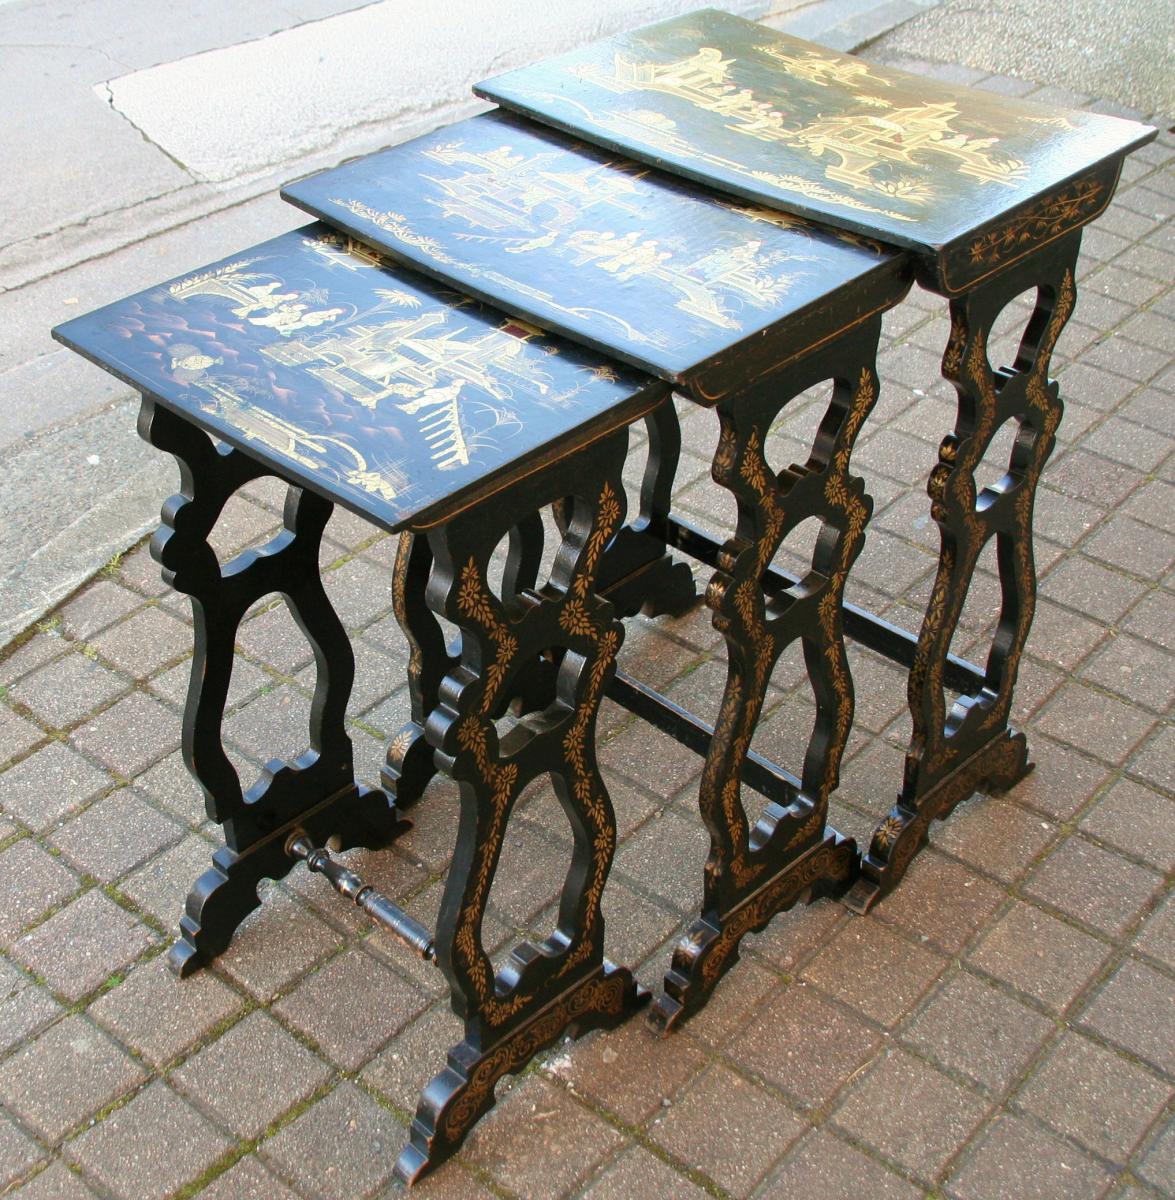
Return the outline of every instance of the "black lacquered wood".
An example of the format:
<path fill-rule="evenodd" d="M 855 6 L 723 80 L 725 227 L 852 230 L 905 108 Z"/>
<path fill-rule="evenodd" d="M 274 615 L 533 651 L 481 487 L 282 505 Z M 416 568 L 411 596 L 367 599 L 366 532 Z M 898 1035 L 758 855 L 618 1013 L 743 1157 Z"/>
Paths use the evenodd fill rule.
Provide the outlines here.
<path fill-rule="evenodd" d="M 852 242 L 766 209 L 729 201 L 506 114 L 491 112 L 290 185 L 282 191 L 286 198 L 395 258 L 495 305 L 688 389 L 695 398 L 707 403 L 878 307 L 874 287 L 906 269 L 894 253 Z"/>
<path fill-rule="evenodd" d="M 343 847 L 385 845 L 406 828 L 383 792 L 360 787 L 353 777 L 352 747 L 343 722 L 354 675 L 354 659 L 347 635 L 323 588 L 318 569 L 321 538 L 332 509 L 331 503 L 299 487 L 289 486 L 281 534 L 259 550 L 248 550 L 222 567 L 207 540 L 225 504 L 242 485 L 269 472 L 264 465 L 237 450 L 216 446 L 206 434 L 147 396 L 140 412 L 139 433 L 154 446 L 175 456 L 181 471 L 181 491 L 164 505 L 163 521 L 150 546 L 167 583 L 192 599 L 195 647 L 183 725 L 182 756 L 204 791 L 209 818 L 222 825 L 226 842 L 192 889 L 168 963 L 183 975 L 225 950 L 239 922 L 259 904 L 257 885 L 263 878 L 281 879 L 293 865 L 285 850 L 285 838 L 296 825 L 321 842 L 336 836 Z M 253 604 L 272 593 L 284 596 L 298 625 L 314 651 L 317 676 L 308 729 L 309 748 L 292 762 L 271 761 L 247 791 L 222 746 L 222 725 L 240 622 Z"/>
<path fill-rule="evenodd" d="M 494 1103 L 494 1086 L 564 1034 L 614 1025 L 646 1000 L 629 971 L 604 961 L 602 898 L 616 843 L 615 816 L 594 755 L 595 721 L 612 673 L 624 630 L 610 603 L 595 592 L 596 577 L 608 543 L 622 525 L 625 499 L 622 478 L 626 433 L 622 430 L 579 452 L 572 473 L 556 467 L 537 472 L 499 497 L 495 504 L 460 514 L 427 534 L 435 562 L 428 588 L 429 605 L 461 631 L 461 661 L 442 682 L 425 730 L 440 767 L 460 784 L 460 814 L 456 846 L 436 928 L 437 960 L 451 987 L 454 1008 L 465 1024 L 465 1037 L 449 1054 L 447 1066 L 426 1089 L 395 1171 L 412 1182 L 457 1150 L 472 1124 Z M 553 932 L 541 943 L 520 942 L 497 974 L 481 942 L 482 924 L 513 806 L 529 782 L 549 774 L 574 842 Z M 499 595 L 489 585 L 489 562 L 497 542 L 513 528 L 527 528 L 534 513 L 557 502 L 566 517 L 551 576 L 542 586 L 513 590 L 520 576 L 511 570 Z M 541 656 L 553 664 L 554 683 L 549 702 L 500 735 L 495 719 Z"/>
<path fill-rule="evenodd" d="M 954 293 L 1095 216 L 1109 203 L 1123 156 L 1157 135 L 1154 128 L 1095 113 L 1063 110 L 988 92 L 956 87 L 840 54 L 723 12 L 706 9 L 613 37 L 483 82 L 474 90 L 489 99 L 645 163 L 667 169 L 741 197 L 916 251 L 943 290 Z"/>
<path fill-rule="evenodd" d="M 654 407 L 662 386 L 390 264 L 326 226 L 314 224 L 56 327 L 54 337 L 272 470 L 388 529 L 426 524 L 509 483 L 511 479 Z"/>
<path fill-rule="evenodd" d="M 902 791 L 892 812 L 877 828 L 849 903 L 863 912 L 895 886 L 926 839 L 931 821 L 943 818 L 974 790 L 1003 791 L 1029 771 L 1025 738 L 1007 727 L 1019 663 L 1035 611 L 1036 585 L 1032 531 L 1036 487 L 1052 449 L 1063 411 L 1058 385 L 1047 377 L 1054 346 L 1074 308 L 1076 264 L 1081 235 L 1078 231 L 951 303 L 952 333 L 943 360 L 943 374 L 954 383 L 959 402 L 955 429 L 945 437 L 928 484 L 932 515 L 940 531 L 940 561 L 909 678 L 908 692 L 913 726 Z M 982 549 L 995 538 L 1001 590 L 1000 610 L 983 677 L 951 702 L 945 664 Z M 1013 366 L 993 370 L 987 344 L 996 318 L 1012 300 L 1031 287 L 1038 289 L 1036 303 Z M 979 489 L 974 474 L 996 433 L 1009 420 L 1018 426 L 1006 472 L 997 482 Z"/>

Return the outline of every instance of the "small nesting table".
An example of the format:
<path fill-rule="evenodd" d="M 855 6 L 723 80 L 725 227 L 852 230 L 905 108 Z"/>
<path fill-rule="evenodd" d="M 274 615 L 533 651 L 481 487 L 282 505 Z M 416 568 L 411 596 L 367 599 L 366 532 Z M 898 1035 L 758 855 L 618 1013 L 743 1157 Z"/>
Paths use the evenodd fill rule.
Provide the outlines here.
<path fill-rule="evenodd" d="M 595 588 L 601 562 L 625 520 L 624 466 L 628 426 L 669 402 L 665 385 L 387 264 L 327 226 L 298 230 L 60 326 L 54 336 L 142 392 L 139 433 L 179 462 L 183 489 L 167 502 L 151 548 L 171 586 L 192 598 L 196 647 L 183 727 L 183 753 L 226 840 L 192 890 L 169 962 L 182 975 L 224 950 L 239 922 L 258 904 L 257 883 L 282 877 L 302 858 L 419 955 L 441 967 L 466 1033 L 426 1091 L 396 1171 L 410 1181 L 450 1155 L 493 1100 L 495 1083 L 562 1035 L 617 1023 L 647 999 L 627 970 L 604 961 L 601 901 L 616 842 L 615 817 L 595 760 L 594 726 L 624 632 L 612 606 Z M 356 784 L 344 715 L 354 675 L 353 650 L 321 582 L 317 555 L 334 503 L 391 532 L 406 530 L 428 545 L 434 565 L 425 596 L 403 553 L 391 584 L 398 612 L 427 606 L 461 631 L 459 657 L 447 665 L 428 713 L 427 734 L 437 765 L 461 785 L 456 848 L 435 935 L 331 858 L 321 845 L 382 847 L 408 826 L 384 792 Z M 291 762 L 272 761 L 247 791 L 222 747 L 221 728 L 239 622 L 256 600 L 282 594 L 315 653 L 317 672 L 307 752 Z M 575 841 L 554 931 L 542 944 L 520 943 L 497 976 L 481 941 L 482 922 L 513 803 L 531 779 L 550 773 Z M 219 564 L 207 535 L 235 490 L 267 474 L 288 485 L 282 532 L 268 544 Z M 561 537 L 549 580 L 539 581 L 533 529 L 538 513 L 559 504 Z M 500 738 L 498 721 L 522 689 L 530 712 Z M 509 534 L 510 549 L 499 591 L 488 567 L 496 544 Z M 528 681 L 540 659 L 547 669 L 540 695 Z"/>

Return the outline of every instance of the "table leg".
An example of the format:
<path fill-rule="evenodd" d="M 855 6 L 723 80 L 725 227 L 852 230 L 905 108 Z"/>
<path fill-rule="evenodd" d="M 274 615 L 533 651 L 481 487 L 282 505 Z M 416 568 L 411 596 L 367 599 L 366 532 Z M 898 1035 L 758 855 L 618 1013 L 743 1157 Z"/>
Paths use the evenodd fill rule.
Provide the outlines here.
<path fill-rule="evenodd" d="M 856 876 L 857 846 L 826 826 L 828 799 L 838 782 L 840 762 L 853 720 L 854 692 L 843 637 L 843 592 L 848 573 L 861 548 L 872 505 L 861 479 L 848 471 L 854 443 L 877 398 L 876 353 L 880 330 L 879 316 L 757 386 L 719 403 L 721 433 L 713 477 L 736 497 L 738 509 L 736 533 L 722 549 L 706 598 L 729 652 L 727 682 L 701 779 L 699 805 L 711 839 L 702 913 L 678 946 L 653 1016 L 667 1030 L 700 1009 L 719 979 L 737 959 L 740 940 L 798 901 L 844 892 Z M 773 668 L 784 650 L 799 639 L 817 708 L 801 772 L 769 799 L 753 829 L 745 816 L 741 793 L 751 744 Z M 764 458 L 764 441 L 774 419 L 793 397 L 823 380 L 833 379 L 833 395 L 807 461 L 775 473 Z M 809 572 L 789 587 L 770 587 L 768 570 L 785 537 L 811 516 L 822 522 Z"/>
<path fill-rule="evenodd" d="M 940 530 L 940 555 L 937 573 L 907 686 L 913 729 L 899 801 L 875 832 L 858 881 L 846 902 L 862 913 L 893 889 L 926 839 L 931 821 L 945 818 L 959 802 L 977 790 L 996 792 L 1010 788 L 1030 770 L 1025 737 L 1008 727 L 1008 719 L 1019 663 L 1035 609 L 1036 584 L 1032 541 L 1035 492 L 1063 412 L 1057 385 L 1048 378 L 1051 353 L 1076 301 L 1074 275 L 1080 240 L 1080 229 L 951 301 L 952 331 L 943 361 L 943 374 L 955 385 L 959 401 L 956 427 L 944 440 L 928 485 L 932 515 Z M 981 551 L 995 537 L 1002 605 L 982 680 L 964 690 L 948 709 L 944 677 L 948 653 Z M 988 359 L 988 339 L 997 316 L 1016 296 L 1035 286 L 1038 297 L 1013 366 L 994 371 Z M 997 483 L 978 490 L 974 474 L 998 429 L 1011 419 L 1019 426 L 1006 473 Z"/>
<path fill-rule="evenodd" d="M 348 637 L 323 588 L 318 569 L 318 548 L 333 505 L 315 494 L 293 486 L 288 491 L 282 532 L 262 550 L 244 552 L 222 569 L 207 539 L 226 502 L 240 486 L 268 472 L 246 454 L 218 446 L 204 433 L 145 396 L 139 420 L 139 433 L 156 448 L 174 454 L 181 469 L 182 491 L 168 501 L 150 548 L 170 586 L 192 598 L 195 650 L 183 724 L 183 757 L 204 791 L 209 817 L 224 827 L 225 843 L 189 894 L 180 936 L 169 952 L 169 965 L 184 976 L 223 951 L 243 918 L 260 904 L 256 888 L 263 878 L 281 879 L 295 863 L 285 852 L 285 836 L 298 826 L 321 842 L 337 836 L 344 848 L 385 846 L 405 827 L 382 791 L 360 788 L 354 780 L 352 748 L 343 723 L 355 669 Z M 283 594 L 316 656 L 317 676 L 309 723 L 310 748 L 292 762 L 271 761 L 246 793 L 222 745 L 221 728 L 232 671 L 236 633 L 243 616 L 258 599 L 273 593 Z"/>
<path fill-rule="evenodd" d="M 626 430 L 599 440 L 576 455 L 573 472 L 560 465 L 539 472 L 427 533 L 435 558 L 429 601 L 461 631 L 461 661 L 439 687 L 439 705 L 425 723 L 438 763 L 460 786 L 460 824 L 435 936 L 437 961 L 450 985 L 454 1010 L 465 1022 L 465 1037 L 448 1055 L 448 1065 L 426 1088 L 395 1172 L 411 1183 L 455 1152 L 476 1120 L 493 1105 L 495 1084 L 560 1037 L 617 1024 L 646 999 L 627 969 L 613 966 L 603 958 L 602 894 L 617 842 L 614 813 L 595 759 L 595 722 L 624 632 L 613 608 L 594 588 L 601 558 L 624 515 L 622 472 Z M 482 923 L 513 805 L 530 781 L 549 773 L 572 833 L 573 845 L 554 930 L 542 943 L 521 942 L 497 975 L 481 941 Z M 502 533 L 565 495 L 575 489 L 565 508 L 568 518 L 550 580 L 541 587 L 494 595 L 488 583 L 489 556 Z M 501 739 L 495 717 L 525 671 L 544 655 L 554 664 L 550 702 L 540 711 L 524 715 Z"/>

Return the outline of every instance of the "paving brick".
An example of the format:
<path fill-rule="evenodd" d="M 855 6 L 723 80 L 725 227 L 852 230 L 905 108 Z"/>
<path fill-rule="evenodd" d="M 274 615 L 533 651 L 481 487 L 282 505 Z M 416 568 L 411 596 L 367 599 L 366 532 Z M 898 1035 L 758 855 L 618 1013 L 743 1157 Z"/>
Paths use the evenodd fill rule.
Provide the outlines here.
<path fill-rule="evenodd" d="M 770 1094 L 722 1064 L 712 1065 L 696 1078 L 649 1127 L 649 1135 L 677 1159 L 701 1170 L 734 1197 L 746 1197 L 792 1142 L 808 1129 L 807 1124 L 771 1100 Z"/>
<path fill-rule="evenodd" d="M 60 1161 L 55 1161 L 12 1194 L 13 1200 L 95 1200 L 96 1194 L 73 1172 Z"/>
<path fill-rule="evenodd" d="M 663 1161 L 638 1145 L 627 1150 L 592 1180 L 581 1194 L 583 1200 L 629 1200 L 636 1196 L 659 1197 L 672 1197 L 676 1200 L 702 1200 L 708 1194 L 687 1178 L 677 1173 Z"/>
<path fill-rule="evenodd" d="M 161 1068 L 186 1051 L 243 1006 L 243 999 L 208 970 L 182 980 L 171 971 L 161 956 L 135 967 L 121 984 L 102 995 L 89 1008 L 89 1015 L 116 1035 L 154 1067 Z"/>
<path fill-rule="evenodd" d="M 812 1108 L 823 1106 L 851 1075 L 875 1055 L 885 1036 L 814 989 L 801 983 L 790 986 L 779 992 L 742 1034 L 727 1047 L 726 1057 L 788 1095 L 800 1106 Z"/>
<path fill-rule="evenodd" d="M 98 578 L 59 609 L 63 630 L 72 637 L 80 641 L 86 641 L 100 630 L 128 615 L 133 610 L 143 604 L 143 597 L 108 579 Z"/>
<path fill-rule="evenodd" d="M 907 1052 L 896 1048 L 884 1055 L 853 1087 L 832 1116 L 833 1124 L 855 1138 L 874 1147 L 886 1158 L 928 1182 L 938 1178 L 946 1165 L 984 1119 L 989 1103 Z"/>
<path fill-rule="evenodd" d="M 192 644 L 192 631 L 184 622 L 173 617 L 162 608 L 150 606 L 121 623 L 106 630 L 92 639 L 92 643 L 103 657 L 137 679 L 154 673 L 161 665 L 189 652 Z"/>
<path fill-rule="evenodd" d="M 0 1116 L 0 1187 L 4 1187 L 30 1172 L 35 1165 L 45 1157 L 45 1153 L 34 1140 L 17 1127 L 15 1123 Z"/>
<path fill-rule="evenodd" d="M 1017 988 L 1055 1011 L 1063 1011 L 1092 979 L 1108 956 L 1109 946 L 1026 903 L 1016 902 L 968 956 L 972 964 Z"/>
<path fill-rule="evenodd" d="M 1175 691 L 1175 657 L 1143 640 L 1119 633 L 1083 665 L 1081 672 L 1083 678 L 1132 702 L 1140 704 L 1157 713 L 1163 713 L 1170 707 Z"/>
<path fill-rule="evenodd" d="M 6 1108 L 51 1143 L 90 1115 L 147 1078 L 135 1061 L 84 1017 L 75 1015 L 66 1017 L 8 1059 L 0 1076 L 0 1096 Z"/>
<path fill-rule="evenodd" d="M 769 1200 L 777 1196 L 820 1197 L 824 1200 L 860 1200 L 863 1196 L 875 1200 L 912 1200 L 923 1195 L 923 1189 L 917 1188 L 885 1167 L 826 1131 L 813 1132 L 787 1154 L 781 1165 L 765 1182 L 755 1194 L 757 1200 Z"/>
<path fill-rule="evenodd" d="M 316 915 L 288 896 L 272 888 L 262 907 L 250 914 L 236 931 L 229 947 L 217 960 L 219 969 L 259 1000 L 267 1001 L 288 987 L 311 967 L 329 956 L 341 943 L 342 937 Z"/>
<path fill-rule="evenodd" d="M 426 995 L 362 950 L 346 950 L 305 979 L 273 1008 L 292 1027 L 315 1041 L 330 1060 L 349 1071 L 356 1071 L 427 1005 Z"/>
<path fill-rule="evenodd" d="M 698 817 L 669 810 L 649 821 L 619 849 L 614 862 L 614 870 L 618 876 L 661 897 L 668 906 L 691 916 L 700 909 L 703 873 L 709 850 L 709 836 Z"/>
<path fill-rule="evenodd" d="M 1023 885 L 1024 894 L 1044 902 L 1111 936 L 1119 936 L 1134 923 L 1162 885 L 1162 877 L 1080 837 L 1070 837 L 1055 848 Z"/>
<path fill-rule="evenodd" d="M 219 1038 L 177 1068 L 170 1078 L 181 1091 L 242 1138 L 256 1138 L 274 1121 L 312 1093 L 332 1075 L 329 1066 L 295 1040 L 263 1011 L 249 1013 Z"/>
<path fill-rule="evenodd" d="M 262 662 L 290 677 L 313 660 L 313 652 L 305 636 L 297 626 L 286 605 L 282 603 L 251 616 L 240 626 L 236 642 L 250 657 Z"/>
<path fill-rule="evenodd" d="M 104 882 L 112 882 L 132 870 L 161 849 L 179 840 L 183 832 L 182 827 L 153 809 L 130 789 L 120 789 L 94 803 L 82 813 L 68 821 L 52 835 L 52 842 L 74 866 Z"/>
<path fill-rule="evenodd" d="M 0 660 L 0 686 L 9 687 L 22 677 L 46 662 L 69 650 L 69 645 L 62 636 L 59 629 L 51 627 L 52 617 L 43 629 Z"/>
<path fill-rule="evenodd" d="M 1160 728 L 1152 738 L 1134 755 L 1129 764 L 1129 770 L 1145 782 L 1153 784 L 1168 791 L 1175 790 L 1175 726 L 1166 725 Z"/>
<path fill-rule="evenodd" d="M 1068 672 L 1079 665 L 1107 636 L 1106 627 L 1089 617 L 1065 608 L 1039 595 L 1028 647 L 1033 656 Z"/>
<path fill-rule="evenodd" d="M 66 1145 L 64 1153 L 119 1200 L 163 1200 L 178 1188 L 200 1176 L 230 1149 L 232 1143 L 163 1083 L 157 1080 L 125 1105 Z"/>
<path fill-rule="evenodd" d="M 74 724 L 95 709 L 107 703 L 130 688 L 131 682 L 81 653 L 77 652 L 61 656 L 23 678 L 11 691 L 12 696 L 27 707 L 46 724 L 52 727 L 63 728 Z"/>
<path fill-rule="evenodd" d="M 948 1195 L 963 1200 L 1004 1200 L 1013 1195 L 1019 1200 L 1092 1200 L 1105 1194 L 1111 1181 L 1110 1175 L 1092 1159 L 1075 1148 L 1052 1137 L 1022 1118 L 1004 1116 L 995 1122 L 982 1141 L 951 1181 L 947 1189 Z"/>
<path fill-rule="evenodd" d="M 1175 1193 L 1175 1119 L 1167 1124 L 1167 1127 L 1153 1141 L 1142 1156 L 1135 1170 L 1141 1178 L 1167 1196 Z"/>
<path fill-rule="evenodd" d="M 1063 687 L 1034 720 L 1034 726 L 1063 742 L 1089 753 L 1110 764 L 1121 765 L 1151 730 L 1155 721 L 1150 715 L 1108 695 L 1076 682 L 1071 682 Z"/>
<path fill-rule="evenodd" d="M 1111 774 L 1106 766 L 1070 748 L 1053 741 L 1034 729 L 1030 738 L 1031 756 L 1038 768 L 1017 784 L 1013 793 L 1016 801 L 1033 809 L 1056 821 L 1069 821 L 1105 785 Z M 1056 831 L 1051 830 L 1049 841 Z"/>
<path fill-rule="evenodd" d="M 1053 1127 L 1060 1135 L 1075 1139 L 1094 1152 L 1115 1163 L 1124 1165 L 1173 1092 L 1170 1086 L 1150 1072 L 1074 1033 L 1067 1033 L 1017 1097 L 1018 1104 Z"/>
<path fill-rule="evenodd" d="M 154 803 L 190 826 L 199 826 L 208 819 L 201 787 L 188 771 L 180 752 L 176 751 L 162 760 L 134 779 L 134 786 Z"/>
<path fill-rule="evenodd" d="M 899 926 L 921 942 L 931 944 L 949 954 L 958 954 L 1005 900 L 1005 891 L 964 866 L 931 851 L 918 855 L 901 884 L 877 910 L 879 920 Z"/>
<path fill-rule="evenodd" d="M 191 887 L 203 871 L 210 866 L 213 848 L 207 841 L 193 834 L 151 858 L 135 872 L 120 882 L 119 889 L 143 910 L 162 922 L 169 929 L 175 927 L 184 911 L 186 897 Z"/>
<path fill-rule="evenodd" d="M 309 744 L 310 698 L 288 684 L 264 691 L 225 720 L 223 728 L 224 735 L 257 760 L 264 762 L 274 758 L 290 760 L 303 752 Z"/>
<path fill-rule="evenodd" d="M 966 971 L 959 971 L 936 993 L 905 1030 L 902 1039 L 943 1066 L 996 1092 L 1003 1091 L 1021 1074 L 1056 1027 L 1051 1020 L 1035 1012 L 1011 996 Z"/>
<path fill-rule="evenodd" d="M 1067 557 L 1042 579 L 1040 587 L 1042 596 L 1108 624 L 1116 623 L 1146 591 L 1146 584 L 1092 560 L 1074 554 Z M 1074 620 L 1070 617 L 1058 636 L 1069 636 L 1068 625 Z M 1040 643 L 1034 643 L 1034 652 L 1042 653 Z"/>
<path fill-rule="evenodd" d="M 60 742 L 52 741 L 0 775 L 4 811 L 36 830 L 44 830 L 60 820 L 65 814 L 89 801 L 113 783 L 109 776 L 88 762 L 77 752 Z"/>
<path fill-rule="evenodd" d="M 1119 513 L 1111 516 L 1109 521 L 1087 539 L 1082 546 L 1082 552 L 1135 576 L 1160 581 L 1175 560 L 1175 537 L 1145 525 L 1128 515 Z"/>
<path fill-rule="evenodd" d="M 250 1155 L 240 1160 L 199 1192 L 200 1200 L 298 1200 L 297 1194 L 285 1185 L 254 1156 Z"/>
<path fill-rule="evenodd" d="M 556 1085 L 539 1076 L 528 1076 L 515 1086 L 473 1130 L 465 1146 L 464 1157 L 510 1191 L 536 1199 L 563 1196 L 588 1177 L 597 1165 L 625 1143 L 622 1135 Z"/>
<path fill-rule="evenodd" d="M 948 961 L 937 953 L 901 938 L 877 922 L 856 921 L 842 927 L 834 939 L 815 956 L 802 972 L 803 977 L 882 1024 L 892 1027 L 929 989 L 946 967 Z"/>
<path fill-rule="evenodd" d="M 23 1039 L 46 1025 L 58 1015 L 61 1007 L 46 989 L 38 985 L 27 975 L 5 959 L 0 959 L 0 1054 L 4 1054 Z"/>
<path fill-rule="evenodd" d="M 1175 1010 L 1175 982 L 1145 964 L 1126 960 L 1093 999 L 1081 1017 L 1081 1023 L 1127 1051 L 1140 1057 L 1170 1075 L 1175 1074 L 1175 1040 L 1171 1036 L 1170 1013 Z"/>
<path fill-rule="evenodd" d="M 1175 652 L 1175 623 L 1171 619 L 1172 596 L 1161 589 L 1156 589 L 1143 596 L 1122 623 L 1123 628 L 1164 646 L 1167 650 Z"/>
<path fill-rule="evenodd" d="M 80 749 L 98 759 L 108 768 L 128 778 L 140 772 L 150 763 L 176 748 L 180 739 L 180 719 L 158 702 L 136 691 L 119 701 L 93 720 L 74 731 L 71 741 Z"/>
<path fill-rule="evenodd" d="M 376 1089 L 405 1111 L 415 1112 L 420 1093 L 431 1078 L 445 1067 L 445 1052 L 462 1038 L 462 1026 L 447 1004 L 443 1003 L 433 1007 L 412 1023 L 383 1051 L 365 1066 L 361 1074 L 364 1083 Z"/>
<path fill-rule="evenodd" d="M 0 942 L 7 943 L 42 914 L 60 904 L 79 889 L 80 881 L 62 862 L 48 853 L 32 839 L 25 838 L 16 842 L 0 853 Z"/>
<path fill-rule="evenodd" d="M 1141 930 L 1136 943 L 1137 948 L 1175 971 L 1175 899 L 1168 895 L 1167 900 L 1153 913 Z"/>
<path fill-rule="evenodd" d="M 76 1001 L 95 989 L 109 976 L 125 967 L 157 942 L 155 935 L 136 919 L 95 888 L 72 901 L 43 923 L 14 943 L 11 949 L 12 956 L 45 980 L 52 989 L 70 1001 Z"/>
<path fill-rule="evenodd" d="M 14 712 L 5 705 L 0 704 L 0 764 L 7 762 L 28 750 L 47 736 L 42 729 Z"/>
<path fill-rule="evenodd" d="M 388 1181 L 404 1131 L 391 1114 L 353 1084 L 343 1083 L 263 1144 L 261 1153 L 299 1186 L 326 1200 L 371 1196 Z"/>
<path fill-rule="evenodd" d="M 226 706 L 230 710 L 256 694 L 262 688 L 273 683 L 273 675 L 238 655 L 234 659 Z M 151 692 L 179 708 L 185 706 L 191 673 L 192 659 L 191 654 L 174 666 L 151 679 L 149 685 Z"/>

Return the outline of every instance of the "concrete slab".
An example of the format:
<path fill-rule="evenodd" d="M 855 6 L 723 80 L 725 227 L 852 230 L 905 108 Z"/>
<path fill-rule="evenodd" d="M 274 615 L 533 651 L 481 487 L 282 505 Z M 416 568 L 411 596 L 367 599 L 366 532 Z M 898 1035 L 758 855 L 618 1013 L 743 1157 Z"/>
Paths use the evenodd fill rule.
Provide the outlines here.
<path fill-rule="evenodd" d="M 0 129 L 0 156 L 5 178 L 4 222 L 0 226 L 0 247 L 24 240 L 44 230 L 84 221 L 95 213 L 125 208 L 147 197 L 163 194 L 193 183 L 191 176 L 80 83 L 101 64 L 108 69 L 109 63 L 101 55 L 74 47 L 0 47 L 0 71 L 6 97 L 21 96 L 20 104 L 8 105 Z"/>
<path fill-rule="evenodd" d="M 111 80 L 106 86 L 113 107 L 202 181 L 238 181 L 277 162 L 295 160 L 326 145 L 339 144 L 349 131 L 378 125 L 389 144 L 403 139 L 403 129 L 430 116 L 435 123 L 469 107 L 470 86 L 479 79 L 621 30 L 696 8 L 695 0 L 659 0 L 634 6 L 627 0 L 601 0 L 589 7 L 561 8 L 543 0 L 514 0 L 508 21 L 492 22 L 480 0 L 456 0 L 443 6 L 389 0 L 253 42 L 212 51 Z M 749 17 L 768 7 L 759 0 L 728 0 L 726 7 Z"/>
<path fill-rule="evenodd" d="M 1035 81 L 1055 81 L 1070 91 L 1113 101 L 1146 114 L 1175 115 L 1175 29 L 1171 0 L 1133 0 L 1127 5 L 1104 4 L 1099 0 L 1066 0 L 1062 4 L 1025 5 L 1019 0 L 989 0 L 978 6 L 971 0 L 950 0 L 880 38 L 870 47 L 873 55 L 900 55 L 971 67 L 986 72 Z"/>

